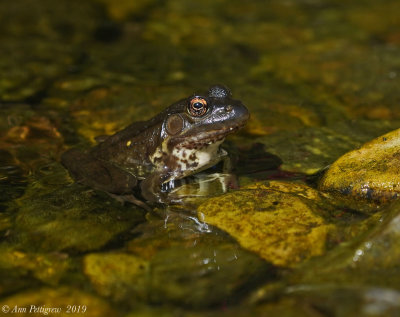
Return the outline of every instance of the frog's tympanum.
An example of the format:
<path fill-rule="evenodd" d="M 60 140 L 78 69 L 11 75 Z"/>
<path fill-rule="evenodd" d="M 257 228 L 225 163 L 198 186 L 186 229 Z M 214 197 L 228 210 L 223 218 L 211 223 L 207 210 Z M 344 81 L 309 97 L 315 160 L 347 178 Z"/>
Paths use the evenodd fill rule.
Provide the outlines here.
<path fill-rule="evenodd" d="M 149 202 L 155 202 L 166 203 L 173 202 L 166 192 L 162 190 L 162 185 L 171 181 L 183 178 L 208 168 L 227 158 L 227 152 L 220 147 L 226 136 L 244 126 L 249 117 L 248 109 L 238 100 L 232 99 L 230 91 L 226 87 L 219 85 L 215 85 L 210 88 L 206 95 L 195 95 L 174 103 L 159 114 L 147 121 L 134 122 L 126 128 L 111 136 L 103 137 L 100 143 L 85 151 L 70 149 L 62 155 L 62 163 L 76 181 L 146 208 L 146 204 L 134 196 L 134 192 L 139 192 L 143 198 Z"/>

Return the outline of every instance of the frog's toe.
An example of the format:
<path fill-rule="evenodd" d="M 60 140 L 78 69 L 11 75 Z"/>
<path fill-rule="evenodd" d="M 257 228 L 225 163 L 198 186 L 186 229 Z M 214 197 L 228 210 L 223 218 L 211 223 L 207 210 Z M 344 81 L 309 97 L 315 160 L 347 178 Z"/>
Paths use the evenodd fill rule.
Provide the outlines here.
<path fill-rule="evenodd" d="M 128 195 L 117 195 L 109 193 L 108 194 L 108 195 L 120 202 L 122 204 L 124 204 L 126 202 L 132 203 L 133 204 L 144 209 L 149 212 L 152 211 L 152 210 L 149 205 L 138 199 L 133 195 L 132 194 Z"/>

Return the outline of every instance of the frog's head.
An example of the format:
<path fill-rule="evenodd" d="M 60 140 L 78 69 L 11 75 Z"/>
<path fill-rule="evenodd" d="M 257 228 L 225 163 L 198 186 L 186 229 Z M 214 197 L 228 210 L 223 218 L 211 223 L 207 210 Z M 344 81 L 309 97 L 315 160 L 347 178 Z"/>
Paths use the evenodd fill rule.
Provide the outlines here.
<path fill-rule="evenodd" d="M 238 100 L 232 99 L 231 93 L 229 89 L 221 85 L 213 85 L 206 94 L 197 94 L 185 99 L 179 101 L 165 110 L 161 134 L 162 143 L 162 154 L 161 150 L 154 156 L 174 156 L 184 160 L 187 155 L 195 154 L 200 151 L 203 157 L 208 157 L 210 161 L 214 155 L 218 155 L 219 147 L 227 135 L 232 133 L 244 126 L 249 117 L 249 113 L 246 107 Z M 206 158 L 203 162 L 199 162 L 199 166 L 208 164 Z"/>
<path fill-rule="evenodd" d="M 200 95 L 194 95 L 178 102 L 170 107 L 170 113 L 164 122 L 163 131 L 168 142 L 168 148 L 179 147 L 200 149 L 217 142 L 221 143 L 227 135 L 236 131 L 244 126 L 249 117 L 249 113 L 246 107 L 238 100 L 232 99 L 230 90 L 222 85 L 216 85 L 209 88 L 208 94 Z"/>

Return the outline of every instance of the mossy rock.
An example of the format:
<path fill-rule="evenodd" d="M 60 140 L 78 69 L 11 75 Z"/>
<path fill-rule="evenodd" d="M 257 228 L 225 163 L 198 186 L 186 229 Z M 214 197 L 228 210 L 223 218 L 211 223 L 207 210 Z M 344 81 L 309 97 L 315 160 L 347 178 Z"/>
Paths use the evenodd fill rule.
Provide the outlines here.
<path fill-rule="evenodd" d="M 400 238 L 400 200 L 394 203 L 386 206 L 369 218 L 368 222 L 373 222 L 374 226 L 369 230 L 351 240 L 349 240 L 331 251 L 324 258 L 317 261 L 311 261 L 300 270 L 291 275 L 289 284 L 312 285 L 372 285 L 375 287 L 382 287 L 388 290 L 390 289 L 397 290 L 400 283 L 400 246 L 398 242 Z"/>
<path fill-rule="evenodd" d="M 83 252 L 98 249 L 109 243 L 145 220 L 143 211 L 131 205 L 124 206 L 110 198 L 106 194 L 94 192 L 76 184 L 70 186 L 45 184 L 37 182 L 29 185 L 24 195 L 15 201 L 9 210 L 15 212 L 15 227 L 10 233 L 13 243 L 17 244 L 20 249 L 24 250 L 46 252 Z M 61 184 L 66 171 L 58 172 Z M 47 178 L 42 178 L 43 182 Z"/>
<path fill-rule="evenodd" d="M 260 283 L 270 281 L 276 278 L 276 269 L 255 255 L 240 248 L 234 243 L 225 243 L 212 246 L 200 245 L 194 245 L 190 247 L 176 246 L 159 251 L 152 259 L 150 265 L 150 272 L 148 282 L 148 292 L 149 302 L 157 304 L 162 303 L 175 303 L 181 307 L 202 308 L 225 305 L 236 302 Z"/>
<path fill-rule="evenodd" d="M 358 149 L 347 153 L 334 162 L 325 173 L 319 184 L 319 188 L 323 191 L 344 195 L 348 195 L 373 201 L 382 202 L 386 202 L 398 197 L 400 193 L 400 129 L 396 129 L 365 144 Z"/>
<path fill-rule="evenodd" d="M 16 250 L 12 248 L 6 247 L 4 245 L 0 247 L 0 270 L 13 270 L 18 272 L 22 275 L 26 275 L 28 274 L 48 285 L 56 285 L 70 267 L 72 261 L 67 254 L 59 253 L 29 253 Z"/>
<path fill-rule="evenodd" d="M 69 1 L 61 0 L 56 3 L 50 0 L 24 0 L 17 3 L 0 2 L 0 26 L 2 30 L 2 46 L 0 52 L 0 100 L 14 102 L 29 99 L 37 100 L 54 81 L 67 74 L 78 64 L 82 57 L 82 52 L 79 48 L 80 44 L 89 42 L 100 25 L 106 21 L 101 6 L 89 2 Z"/>
<path fill-rule="evenodd" d="M 136 256 L 122 253 L 94 253 L 85 256 L 83 263 L 85 275 L 87 275 L 96 290 L 100 295 L 110 297 L 115 300 L 127 299 L 131 300 L 138 296 L 136 295 L 145 289 L 141 282 L 146 281 L 143 278 L 148 270 L 148 262 Z"/>
<path fill-rule="evenodd" d="M 256 253 L 267 261 L 279 266 L 292 267 L 313 256 L 323 255 L 325 249 L 325 245 L 329 232 L 335 228 L 322 217 L 322 211 L 314 202 L 319 199 L 318 191 L 302 184 L 273 181 L 268 184 L 255 184 L 219 197 L 209 199 L 198 208 L 198 217 L 203 221 L 226 231 L 238 241 L 243 247 Z"/>
<path fill-rule="evenodd" d="M 13 316 L 25 316 L 30 314 L 34 315 L 63 316 L 67 316 L 76 315 L 76 309 L 80 308 L 80 314 L 88 317 L 117 316 L 116 312 L 103 300 L 87 293 L 73 288 L 65 287 L 58 288 L 45 288 L 26 291 L 1 299 L 0 306 L 9 308 L 9 314 Z M 48 311 L 52 308 L 58 309 L 56 311 Z M 17 309 L 26 308 L 26 312 Z M 68 313 L 68 304 L 70 307 L 70 313 Z M 75 308 L 75 313 L 73 313 L 73 305 Z M 45 312 L 47 308 L 47 315 Z M 28 312 L 32 309 L 31 313 Z"/>

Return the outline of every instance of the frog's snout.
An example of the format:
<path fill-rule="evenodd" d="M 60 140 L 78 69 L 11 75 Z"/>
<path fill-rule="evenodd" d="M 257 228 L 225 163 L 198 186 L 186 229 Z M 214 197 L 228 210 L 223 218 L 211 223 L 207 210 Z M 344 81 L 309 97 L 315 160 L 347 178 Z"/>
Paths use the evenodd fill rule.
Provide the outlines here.
<path fill-rule="evenodd" d="M 235 112 L 235 117 L 239 120 L 243 122 L 245 122 L 250 118 L 250 114 L 246 106 L 242 104 L 240 104 L 236 107 Z"/>

